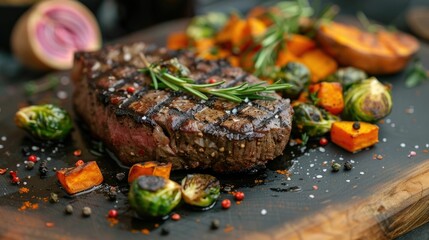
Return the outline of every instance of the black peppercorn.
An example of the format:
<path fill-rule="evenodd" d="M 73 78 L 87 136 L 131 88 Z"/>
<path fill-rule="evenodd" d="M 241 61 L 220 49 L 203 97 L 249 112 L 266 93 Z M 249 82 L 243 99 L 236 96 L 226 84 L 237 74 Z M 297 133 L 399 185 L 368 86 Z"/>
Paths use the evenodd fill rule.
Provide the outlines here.
<path fill-rule="evenodd" d="M 42 160 L 39 166 L 39 171 L 41 176 L 43 177 L 47 175 L 48 171 L 47 164 L 47 160 L 43 160 L 43 162 Z"/>
<path fill-rule="evenodd" d="M 331 166 L 333 172 L 337 172 L 341 169 L 341 165 L 338 163 L 333 163 Z"/>
<path fill-rule="evenodd" d="M 344 163 L 344 169 L 348 171 L 352 169 L 353 167 L 350 161 L 348 161 Z"/>
<path fill-rule="evenodd" d="M 163 227 L 161 230 L 161 235 L 167 235 L 171 232 L 170 231 L 167 227 Z"/>
<path fill-rule="evenodd" d="M 352 126 L 354 130 L 359 130 L 360 128 L 360 122 L 356 122 L 358 121 L 354 122 Z"/>
<path fill-rule="evenodd" d="M 218 219 L 214 219 L 211 223 L 211 229 L 215 230 L 219 228 L 220 226 L 220 221 Z"/>

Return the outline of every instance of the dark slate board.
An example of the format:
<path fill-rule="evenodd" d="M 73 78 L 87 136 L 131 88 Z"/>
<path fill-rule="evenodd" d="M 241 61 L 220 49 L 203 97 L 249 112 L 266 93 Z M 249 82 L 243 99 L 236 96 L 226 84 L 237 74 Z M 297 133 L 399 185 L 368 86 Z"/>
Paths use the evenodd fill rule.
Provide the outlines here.
<path fill-rule="evenodd" d="M 412 89 L 404 88 L 404 73 L 379 78 L 383 81 L 390 82 L 393 86 L 394 107 L 392 114 L 380 125 L 380 143 L 374 147 L 355 154 L 350 154 L 331 143 L 323 149 L 311 142 L 303 153 L 296 147 L 287 146 L 284 156 L 271 162 L 267 169 L 245 175 L 218 176 L 223 184 L 232 184 L 234 189 L 245 192 L 247 198 L 239 204 L 234 203 L 229 210 L 222 210 L 219 201 L 211 210 L 203 212 L 190 209 L 182 205 L 174 211 L 182 215 L 181 221 L 153 221 L 135 218 L 128 207 L 126 195 L 127 183 L 116 179 L 116 173 L 127 172 L 105 153 L 99 154 L 99 143 L 91 139 L 88 133 L 75 117 L 71 105 L 72 86 L 66 72 L 53 74 L 38 81 L 45 81 L 51 76 L 59 77 L 62 81 L 57 88 L 31 98 L 25 97 L 22 84 L 10 85 L 3 89 L 0 98 L 0 167 L 18 171 L 23 182 L 18 186 L 11 184 L 7 173 L 0 177 L 0 215 L 3 220 L 0 226 L 0 238 L 17 239 L 70 239 L 128 239 L 141 238 L 146 239 L 161 238 L 161 228 L 170 228 L 170 234 L 162 239 L 267 239 L 274 238 L 278 239 L 365 238 L 395 238 L 428 221 L 429 165 L 429 136 L 428 124 L 429 82 Z M 14 125 L 13 118 L 18 108 L 29 103 L 56 103 L 68 109 L 76 121 L 72 136 L 59 146 L 34 142 Z M 69 197 L 61 189 L 52 170 L 73 165 L 78 159 L 98 161 L 105 178 L 105 183 L 101 188 L 79 196 Z M 143 40 L 161 45 L 165 43 L 165 37 L 169 32 L 183 29 L 184 21 L 162 25 L 130 36 L 118 42 Z M 34 152 L 43 159 L 51 158 L 48 164 L 50 171 L 47 178 L 41 179 L 37 170 L 38 163 L 33 171 L 25 170 L 24 165 L 26 158 L 22 152 L 23 146 L 41 148 Z M 331 160 L 341 162 L 354 160 L 353 171 L 331 173 L 329 165 Z M 121 191 L 116 202 L 107 200 L 106 191 L 108 185 L 118 186 Z M 117 207 L 119 214 L 118 224 L 112 224 L 106 217 L 108 210 Z M 429 48 L 425 44 L 419 53 L 427 67 L 429 62 Z M 53 204 L 45 201 L 52 191 L 59 194 L 61 202 Z M 38 209 L 18 210 L 26 200 L 38 204 Z M 80 213 L 83 206 L 91 206 L 93 213 L 90 218 L 83 218 Z M 66 204 L 72 204 L 76 212 L 68 217 L 63 211 Z M 210 230 L 210 224 L 213 219 L 220 219 L 220 230 Z M 291 187 L 299 187 L 300 191 L 274 192 L 271 188 L 287 189 Z M 186 173 L 178 171 L 171 176 L 179 181 Z M 290 168 L 290 178 L 275 171 Z M 72 154 L 75 149 L 82 149 L 82 157 L 77 157 Z M 19 188 L 25 186 L 31 190 L 27 193 L 18 193 Z M 408 158 L 409 151 L 417 151 L 416 157 Z M 382 154 L 383 160 L 374 160 L 374 154 Z M 233 199 L 231 194 L 223 193 L 221 198 Z M 46 225 L 53 222 L 52 228 Z"/>

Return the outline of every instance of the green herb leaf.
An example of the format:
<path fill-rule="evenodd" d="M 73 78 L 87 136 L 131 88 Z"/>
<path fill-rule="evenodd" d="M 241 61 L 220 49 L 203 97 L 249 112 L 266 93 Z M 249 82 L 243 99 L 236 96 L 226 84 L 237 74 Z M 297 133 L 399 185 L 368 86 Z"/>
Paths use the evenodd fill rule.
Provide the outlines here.
<path fill-rule="evenodd" d="M 419 59 L 416 59 L 406 73 L 406 77 L 405 86 L 409 88 L 414 87 L 420 84 L 424 81 L 429 79 L 428 74 L 426 70 L 423 65 Z"/>
<path fill-rule="evenodd" d="M 236 102 L 240 102 L 247 98 L 248 99 L 253 99 L 274 100 L 273 96 L 259 95 L 262 93 L 270 93 L 274 91 L 288 88 L 292 85 L 278 82 L 271 85 L 267 85 L 263 82 L 255 84 L 244 83 L 240 85 L 226 88 L 213 88 L 221 85 L 225 82 L 223 81 L 207 84 L 198 84 L 192 79 L 187 76 L 182 75 L 183 72 L 188 72 L 185 66 L 181 65 L 176 58 L 171 59 L 157 64 L 149 64 L 143 54 L 142 57 L 144 63 L 147 66 L 139 71 L 147 75 L 152 79 L 152 85 L 155 89 L 160 88 L 168 88 L 174 91 L 184 91 L 194 95 L 202 99 L 206 100 L 208 99 L 207 95 L 212 95 L 221 98 Z"/>

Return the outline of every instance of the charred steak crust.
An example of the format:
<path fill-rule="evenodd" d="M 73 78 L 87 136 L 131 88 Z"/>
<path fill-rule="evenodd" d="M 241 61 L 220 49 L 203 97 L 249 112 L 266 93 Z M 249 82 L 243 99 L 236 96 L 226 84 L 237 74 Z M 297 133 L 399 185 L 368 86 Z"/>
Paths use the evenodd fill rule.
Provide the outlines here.
<path fill-rule="evenodd" d="M 143 53 L 150 62 L 165 60 L 175 57 L 192 71 L 191 77 L 200 83 L 206 83 L 210 79 L 225 80 L 225 84 L 220 87 L 233 86 L 245 82 L 256 83 L 260 80 L 238 68 L 232 67 L 225 61 L 209 61 L 196 58 L 191 52 L 181 51 L 168 51 L 162 48 L 158 49 L 143 43 L 136 43 L 128 45 L 111 45 L 97 52 L 76 52 L 72 76 L 75 87 L 73 102 L 76 111 L 88 125 L 92 133 L 106 144 L 116 155 L 122 163 L 129 165 L 139 162 L 152 160 L 172 162 L 174 169 L 210 168 L 218 172 L 242 171 L 262 164 L 281 155 L 289 139 L 291 128 L 292 109 L 289 100 L 278 97 L 273 101 L 245 101 L 239 104 L 213 97 L 205 101 L 183 93 L 166 90 L 154 90 L 149 87 L 150 79 L 137 70 L 145 66 L 139 54 Z M 135 91 L 127 91 L 131 86 Z"/>

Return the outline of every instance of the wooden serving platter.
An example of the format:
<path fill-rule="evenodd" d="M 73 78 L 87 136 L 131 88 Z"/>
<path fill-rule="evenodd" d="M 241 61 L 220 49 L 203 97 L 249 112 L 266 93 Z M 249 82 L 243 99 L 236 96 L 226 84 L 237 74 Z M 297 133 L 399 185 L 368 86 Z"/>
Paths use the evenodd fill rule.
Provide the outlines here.
<path fill-rule="evenodd" d="M 429 82 L 414 88 L 405 88 L 403 73 L 378 78 L 393 84 L 394 111 L 380 125 L 380 144 L 355 154 L 351 154 L 330 143 L 323 149 L 311 142 L 303 152 L 300 148 L 288 146 L 283 156 L 271 162 L 266 170 L 247 174 L 231 176 L 217 175 L 222 183 L 245 193 L 245 200 L 238 204 L 234 200 L 231 209 L 223 210 L 218 202 L 212 210 L 201 212 L 181 206 L 174 211 L 181 215 L 181 221 L 137 219 L 129 209 L 126 195 L 127 183 L 117 179 L 116 174 L 128 172 L 119 165 L 91 139 L 85 128 L 75 117 L 71 104 L 72 86 L 67 72 L 53 74 L 38 81 L 45 81 L 51 77 L 59 77 L 60 83 L 55 89 L 29 98 L 25 97 L 22 84 L 10 84 L 0 93 L 0 167 L 18 171 L 22 181 L 18 186 L 11 184 L 8 174 L 0 175 L 0 239 L 7 239 L 319 239 L 390 239 L 400 236 L 429 221 L 429 133 L 428 124 Z M 72 136 L 59 146 L 33 142 L 13 124 L 13 117 L 18 108 L 29 101 L 33 103 L 56 103 L 68 109 L 76 121 Z M 61 190 L 52 169 L 73 165 L 78 159 L 98 161 L 104 175 L 106 185 L 88 193 L 77 196 L 69 196 Z M 146 41 L 163 46 L 167 33 L 183 29 L 185 20 L 158 26 L 126 37 L 118 42 Z M 41 179 L 37 169 L 26 170 L 23 163 L 26 159 L 22 150 L 36 154 L 43 159 L 50 159 L 48 177 Z M 333 160 L 341 163 L 352 159 L 354 168 L 350 171 L 331 172 L 329 163 Z M 106 196 L 107 185 L 118 186 L 121 190 L 116 201 L 109 201 Z M 429 66 L 429 47 L 423 43 L 419 54 L 425 65 Z M 118 209 L 119 215 L 118 221 L 107 220 L 107 212 L 113 208 Z M 91 207 L 93 214 L 86 219 L 80 215 L 83 206 Z M 48 199 L 51 192 L 59 194 L 61 200 L 57 203 L 50 203 Z M 63 210 L 68 203 L 74 206 L 73 215 L 66 215 Z M 220 220 L 220 229 L 214 230 L 209 227 L 214 218 Z M 173 179 L 178 180 L 186 173 L 173 173 Z M 75 149 L 83 150 L 79 158 L 72 154 Z M 169 235 L 161 235 L 161 228 L 169 228 Z M 232 194 L 222 193 L 221 198 L 233 199 Z M 409 157 L 410 151 L 415 151 L 417 156 Z"/>

